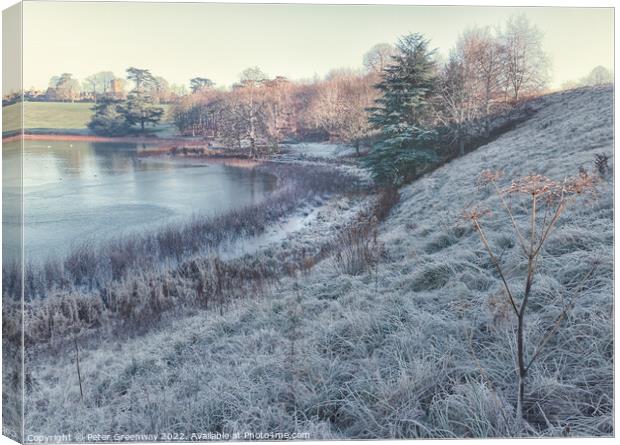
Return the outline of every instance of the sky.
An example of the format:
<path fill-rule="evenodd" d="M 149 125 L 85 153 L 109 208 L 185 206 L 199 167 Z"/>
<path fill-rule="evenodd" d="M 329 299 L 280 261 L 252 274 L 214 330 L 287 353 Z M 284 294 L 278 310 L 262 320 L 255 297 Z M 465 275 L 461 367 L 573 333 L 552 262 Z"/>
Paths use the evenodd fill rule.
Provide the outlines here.
<path fill-rule="evenodd" d="M 208 77 L 221 86 L 229 86 L 237 80 L 240 72 L 249 66 L 258 66 L 270 76 L 281 75 L 297 80 L 323 76 L 334 68 L 361 68 L 364 53 L 376 43 L 395 43 L 400 35 L 412 32 L 422 32 L 441 53 L 447 54 L 462 31 L 471 26 L 501 26 L 513 14 L 523 13 L 544 32 L 544 46 L 552 61 L 552 87 L 583 77 L 596 65 L 613 68 L 613 8 L 603 8 L 424 6 L 362 5 L 245 4 L 155 3 L 84 3 L 26 1 L 24 5 L 24 88 L 45 88 L 51 76 L 68 71 L 80 80 L 98 71 L 109 70 L 121 77 L 128 66 L 150 69 L 153 74 L 166 78 L 170 83 L 185 84 L 194 76 Z"/>

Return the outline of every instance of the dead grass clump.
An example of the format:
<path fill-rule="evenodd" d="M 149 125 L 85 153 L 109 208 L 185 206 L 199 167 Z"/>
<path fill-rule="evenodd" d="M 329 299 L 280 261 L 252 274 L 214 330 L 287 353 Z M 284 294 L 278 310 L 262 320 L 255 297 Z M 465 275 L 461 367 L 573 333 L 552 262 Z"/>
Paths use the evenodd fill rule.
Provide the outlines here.
<path fill-rule="evenodd" d="M 175 268 L 164 272 L 150 271 L 112 282 L 94 293 L 76 291 L 69 293 L 59 293 L 28 304 L 26 314 L 27 324 L 26 333 L 29 343 L 57 343 L 67 340 L 75 332 L 85 336 L 102 327 L 109 329 L 123 329 L 130 332 L 144 332 L 167 313 L 195 308 L 216 310 L 221 314 L 235 300 L 251 295 L 260 295 L 265 288 L 287 273 L 286 262 L 265 261 L 249 255 L 225 262 L 217 256 L 185 260 Z M 293 263 L 296 271 L 303 265 L 301 259 Z"/>
<path fill-rule="evenodd" d="M 448 394 L 439 395 L 431 404 L 430 411 L 432 422 L 441 437 L 456 438 L 475 438 L 514 437 L 515 433 L 512 422 L 513 410 L 494 389 L 484 382 L 474 381 L 469 381 L 464 383 L 456 384 Z"/>
<path fill-rule="evenodd" d="M 390 213 L 400 200 L 400 194 L 397 188 L 392 187 L 388 187 L 380 190 L 378 194 L 378 198 L 376 202 L 372 211 L 373 216 L 379 221 L 382 221 L 388 217 Z"/>
<path fill-rule="evenodd" d="M 450 280 L 454 273 L 451 266 L 446 263 L 439 262 L 437 263 L 430 263 L 419 265 L 420 269 L 415 274 L 410 289 L 416 292 L 434 290 L 444 287 Z"/>
<path fill-rule="evenodd" d="M 424 248 L 425 252 L 430 254 L 438 252 L 451 246 L 458 242 L 459 238 L 454 232 L 450 231 L 443 231 L 438 234 L 432 237 L 432 239 L 428 242 Z"/>
<path fill-rule="evenodd" d="M 372 267 L 378 259 L 378 255 L 380 248 L 377 238 L 377 229 L 370 224 L 366 223 L 358 223 L 345 229 L 337 237 L 335 241 L 337 246 L 334 258 L 334 264 L 336 268 L 340 273 L 352 275 L 356 275 L 365 271 L 367 267 Z"/>
<path fill-rule="evenodd" d="M 380 222 L 387 218 L 392 208 L 398 203 L 400 196 L 396 188 L 386 188 L 380 190 L 374 203 L 369 209 L 361 213 L 355 221 L 339 233 L 333 242 L 332 249 L 336 251 L 333 261 L 335 268 L 341 273 L 352 275 L 357 275 L 376 265 L 383 251 L 383 247 L 378 240 L 378 227 Z"/>
<path fill-rule="evenodd" d="M 71 279 L 77 286 L 84 285 L 91 287 L 93 286 L 98 275 L 97 274 L 100 259 L 96 252 L 95 248 L 90 243 L 86 243 L 77 248 L 68 255 L 64 262 L 64 268 Z M 51 266 L 47 266 L 49 271 Z"/>
<path fill-rule="evenodd" d="M 6 301 L 10 299 L 14 300 L 21 301 L 22 281 L 22 270 L 21 263 L 17 261 L 7 261 L 3 261 L 2 269 L 2 291 L 3 301 Z"/>

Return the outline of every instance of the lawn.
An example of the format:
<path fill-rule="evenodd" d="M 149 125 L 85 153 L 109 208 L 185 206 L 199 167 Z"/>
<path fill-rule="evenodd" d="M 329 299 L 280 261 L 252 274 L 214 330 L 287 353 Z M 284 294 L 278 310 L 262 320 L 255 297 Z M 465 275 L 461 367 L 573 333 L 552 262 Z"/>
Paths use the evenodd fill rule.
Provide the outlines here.
<path fill-rule="evenodd" d="M 24 105 L 24 127 L 29 130 L 36 129 L 69 130 L 70 132 L 83 131 L 87 131 L 87 124 L 91 118 L 93 103 L 87 103 L 35 102 L 26 102 Z M 14 131 L 20 129 L 20 117 L 21 109 L 20 104 L 13 104 L 2 108 L 3 126 L 3 132 Z M 168 105 L 162 105 L 166 110 L 162 124 L 157 128 L 168 130 L 170 125 L 168 121 L 167 114 L 169 107 Z"/>

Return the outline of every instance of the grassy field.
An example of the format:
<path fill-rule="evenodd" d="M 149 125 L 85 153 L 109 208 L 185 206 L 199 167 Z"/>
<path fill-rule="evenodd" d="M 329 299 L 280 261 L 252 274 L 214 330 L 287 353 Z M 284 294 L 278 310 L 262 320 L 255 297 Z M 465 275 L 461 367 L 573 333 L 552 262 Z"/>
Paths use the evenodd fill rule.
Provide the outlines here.
<path fill-rule="evenodd" d="M 37 129 L 68 130 L 72 132 L 81 131 L 88 131 L 87 126 L 91 116 L 93 104 L 89 103 L 34 102 L 26 102 L 24 105 L 24 125 L 26 129 Z M 17 131 L 20 127 L 20 117 L 21 109 L 20 104 L 13 104 L 2 108 L 3 124 L 3 132 Z M 169 105 L 162 105 L 166 110 L 164 121 L 158 128 L 162 130 L 169 130 L 170 125 L 167 115 Z"/>

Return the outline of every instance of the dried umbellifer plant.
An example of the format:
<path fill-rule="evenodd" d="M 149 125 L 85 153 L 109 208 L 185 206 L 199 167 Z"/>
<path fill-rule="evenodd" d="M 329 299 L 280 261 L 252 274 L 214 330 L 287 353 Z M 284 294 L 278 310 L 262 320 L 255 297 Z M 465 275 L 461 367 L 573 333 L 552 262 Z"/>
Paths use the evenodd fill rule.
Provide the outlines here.
<path fill-rule="evenodd" d="M 581 197 L 595 194 L 597 179 L 583 170 L 576 176 L 562 181 L 555 181 L 540 175 L 530 175 L 512 181 L 509 186 L 501 188 L 499 182 L 502 176 L 502 172 L 486 170 L 481 173 L 478 179 L 478 185 L 482 187 L 490 186 L 498 196 L 501 209 L 507 214 L 518 245 L 527 264 L 523 285 L 522 297 L 518 298 L 513 288 L 509 285 L 505 270 L 499 258 L 494 253 L 480 221 L 492 214 L 490 209 L 473 208 L 466 211 L 464 217 L 473 224 L 501 280 L 512 313 L 516 322 L 515 340 L 517 345 L 516 356 L 517 370 L 517 408 L 516 415 L 517 425 L 521 424 L 523 417 L 523 407 L 526 379 L 529 370 L 545 346 L 555 335 L 560 327 L 561 323 L 573 306 L 573 299 L 568 300 L 545 336 L 540 340 L 532 353 L 526 352 L 526 340 L 525 325 L 528 306 L 543 246 L 555 229 L 562 214 Z M 529 219 L 525 231 L 517 222 L 514 204 L 519 204 L 526 209 Z M 583 292 L 583 286 L 594 270 L 593 268 L 585 277 L 575 293 Z"/>

